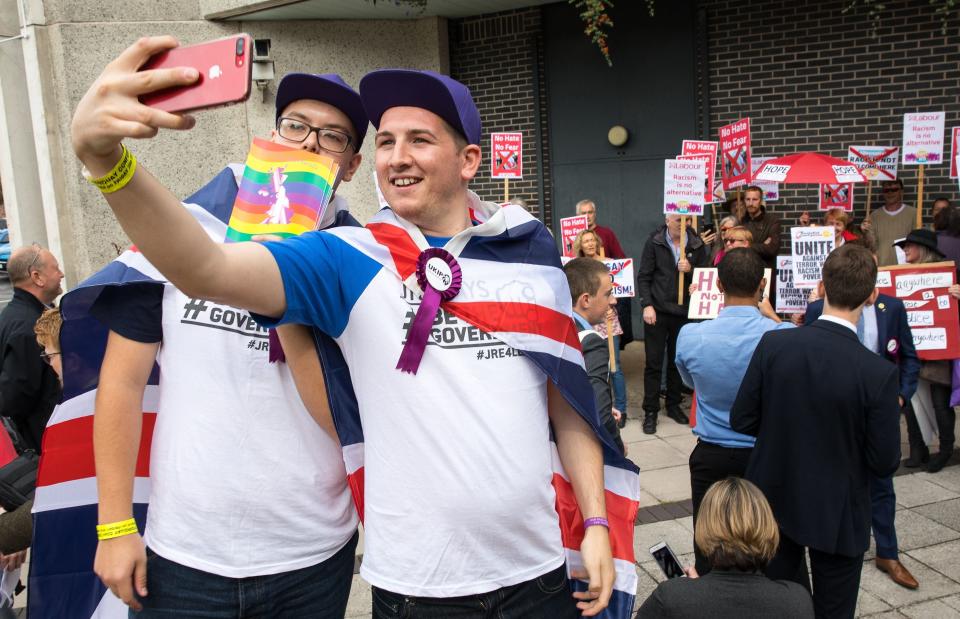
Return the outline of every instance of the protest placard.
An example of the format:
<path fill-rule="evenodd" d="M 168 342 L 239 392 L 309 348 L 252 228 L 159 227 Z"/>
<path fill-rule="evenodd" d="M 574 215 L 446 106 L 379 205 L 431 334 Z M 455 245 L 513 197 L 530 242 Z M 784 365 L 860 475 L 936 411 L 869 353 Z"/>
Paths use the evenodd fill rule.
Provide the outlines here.
<path fill-rule="evenodd" d="M 792 264 L 795 287 L 808 289 L 815 287 L 821 278 L 822 265 L 829 253 L 834 249 L 835 241 L 835 229 L 830 227 L 811 226 L 813 227 L 797 227 L 791 228 Z"/>
<path fill-rule="evenodd" d="M 573 246 L 577 236 L 588 227 L 588 220 L 586 215 L 579 215 L 560 219 L 560 233 L 562 245 L 562 252 L 563 256 L 574 257 L 574 251 Z"/>
<path fill-rule="evenodd" d="M 820 191 L 819 210 L 824 211 L 839 208 L 849 212 L 853 210 L 853 183 L 842 183 L 840 184 L 820 184 Z"/>
<path fill-rule="evenodd" d="M 663 210 L 665 214 L 671 214 L 699 216 L 703 214 L 705 173 L 702 161 L 694 160 L 687 160 L 665 159 L 664 177 Z"/>
<path fill-rule="evenodd" d="M 715 184 L 717 156 L 719 146 L 718 142 L 713 141 L 691 140 L 683 140 L 681 153 L 682 157 L 677 158 L 685 158 L 691 156 L 705 157 L 707 159 L 705 189 L 705 203 L 710 203 L 718 201 L 713 190 Z"/>
<path fill-rule="evenodd" d="M 775 311 L 779 313 L 792 314 L 805 313 L 807 305 L 808 291 L 795 287 L 793 275 L 792 256 L 778 256 L 776 261 L 777 269 L 776 302 Z"/>
<path fill-rule="evenodd" d="M 688 312 L 688 319 L 713 319 L 717 317 L 720 311 L 724 307 L 725 295 L 718 289 L 718 268 L 695 268 L 691 283 L 698 288 L 691 294 Z M 766 282 L 763 294 L 765 298 L 769 297 L 771 282 L 771 269 L 767 268 L 763 271 Z"/>
<path fill-rule="evenodd" d="M 680 155 L 676 156 L 676 160 L 690 160 L 702 162 L 705 181 L 704 186 L 704 204 L 710 204 L 713 200 L 713 193 L 710 186 L 709 165 L 709 161 L 708 156 L 702 155 Z"/>
<path fill-rule="evenodd" d="M 942 163 L 944 135 L 944 124 L 945 112 L 934 112 L 908 113 L 904 115 L 902 161 L 903 165 L 934 164 Z"/>
<path fill-rule="evenodd" d="M 631 297 L 635 296 L 634 264 L 632 258 L 625 258 L 623 259 L 605 259 L 604 261 L 609 269 L 613 285 L 613 296 L 618 297 Z"/>
<path fill-rule="evenodd" d="M 719 128 L 720 141 L 721 175 L 724 190 L 729 190 L 750 183 L 752 173 L 751 162 L 749 117 Z"/>
<path fill-rule="evenodd" d="M 880 268 L 876 284 L 880 292 L 899 299 L 904 303 L 912 336 L 919 357 L 924 360 L 954 359 L 960 357 L 960 326 L 957 301 L 948 294 L 948 287 L 955 283 L 956 275 L 954 263 L 950 261 L 933 263 L 894 265 Z M 895 339 L 880 344 L 894 354 L 899 346 Z M 878 302 L 876 311 L 883 311 L 884 307 Z"/>
<path fill-rule="evenodd" d="M 848 148 L 848 159 L 861 173 L 869 181 L 896 180 L 900 148 L 895 146 L 875 146 L 855 145 Z"/>
<path fill-rule="evenodd" d="M 760 166 L 768 160 L 772 159 L 772 157 L 752 157 L 751 178 L 753 178 L 753 184 L 759 187 L 763 190 L 763 198 L 765 202 L 777 201 L 779 198 L 779 183 L 771 181 L 760 181 L 755 178 L 756 173 Z"/>
<path fill-rule="evenodd" d="M 499 132 L 491 134 L 491 177 L 495 179 L 505 178 L 522 179 L 522 133 L 516 132 Z"/>
<path fill-rule="evenodd" d="M 951 168 L 949 178 L 958 178 L 958 171 L 957 158 L 960 153 L 960 144 L 957 143 L 960 141 L 960 126 L 952 128 L 951 151 L 951 156 L 950 160 Z"/>

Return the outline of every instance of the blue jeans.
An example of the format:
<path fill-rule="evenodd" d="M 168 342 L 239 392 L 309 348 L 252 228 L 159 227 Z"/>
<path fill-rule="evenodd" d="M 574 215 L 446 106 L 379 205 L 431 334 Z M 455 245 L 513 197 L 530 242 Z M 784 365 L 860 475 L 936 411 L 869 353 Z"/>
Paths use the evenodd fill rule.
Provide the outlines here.
<path fill-rule="evenodd" d="M 129 617 L 138 619 L 163 618 L 211 618 L 215 619 L 292 618 L 304 617 L 342 619 L 345 613 L 352 581 L 358 536 L 356 533 L 343 548 L 327 560 L 314 566 L 272 575 L 238 578 L 229 578 L 198 570 L 169 561 L 147 548 L 147 596 L 139 599 L 144 609 L 138 613 L 130 611 Z"/>
<path fill-rule="evenodd" d="M 429 598 L 406 596 L 390 592 L 376 587 L 372 588 L 373 619 L 451 619 L 488 617 L 499 619 L 551 619 L 578 618 L 580 614 L 567 582 L 565 565 L 534 579 L 486 593 L 452 598 Z"/>
<path fill-rule="evenodd" d="M 613 336 L 614 356 L 616 367 L 616 371 L 612 373 L 612 383 L 614 394 L 614 405 L 621 413 L 626 414 L 627 410 L 627 398 L 624 374 L 623 373 L 620 358 L 620 336 Z"/>

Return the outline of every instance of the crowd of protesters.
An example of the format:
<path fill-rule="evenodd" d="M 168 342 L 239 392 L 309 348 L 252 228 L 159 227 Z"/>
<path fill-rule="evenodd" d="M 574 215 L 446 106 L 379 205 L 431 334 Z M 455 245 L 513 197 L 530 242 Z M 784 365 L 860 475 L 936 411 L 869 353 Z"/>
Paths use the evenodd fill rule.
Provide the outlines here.
<path fill-rule="evenodd" d="M 336 157 L 348 182 L 357 169 L 368 123 L 375 127 L 377 181 L 390 208 L 368 229 L 361 228 L 336 197 L 321 231 L 296 239 L 220 244 L 226 225 L 195 216 L 133 159 L 122 140 L 193 126 L 191 117 L 151 110 L 137 100 L 147 90 L 192 83 L 196 72 L 164 72 L 147 84 L 136 71 L 151 55 L 174 45 L 171 38 L 141 40 L 108 66 L 80 102 L 74 118 L 74 149 L 138 248 L 137 268 L 157 275 L 139 286 L 103 285 L 86 310 L 105 332 L 93 431 L 100 504 L 94 569 L 109 591 L 139 616 L 345 616 L 359 521 L 351 498 L 365 509 L 365 554 L 361 574 L 372 583 L 374 617 L 482 616 L 555 617 L 594 616 L 616 607 L 615 568 L 604 496 L 604 464 L 630 457 L 619 432 L 627 420 L 627 388 L 619 352 L 631 337 L 630 303 L 616 300 L 604 258 L 625 258 L 615 230 L 598 224 L 598 204 L 583 199 L 575 210 L 588 218 L 561 277 L 530 275 L 533 293 L 571 314 L 563 329 L 577 333 L 583 367 L 564 369 L 571 352 L 538 366 L 544 344 L 488 358 L 482 374 L 475 369 L 485 354 L 413 343 L 415 328 L 399 338 L 396 326 L 413 313 L 404 294 L 411 281 L 396 256 L 407 250 L 383 229 L 461 272 L 453 255 L 490 260 L 507 284 L 518 249 L 509 233 L 480 237 L 477 254 L 462 253 L 485 221 L 519 235 L 527 254 L 549 248 L 534 264 L 558 264 L 549 235 L 533 218 L 503 222 L 503 207 L 482 201 L 466 187 L 480 166 L 480 117 L 466 87 L 439 73 L 405 70 L 374 71 L 354 90 L 336 75 L 289 74 L 279 85 L 273 143 Z M 904 588 L 920 586 L 898 557 L 893 473 L 900 464 L 900 416 L 905 417 L 911 451 L 904 465 L 939 472 L 954 454 L 950 366 L 917 358 L 902 302 L 876 292 L 878 266 L 960 260 L 960 210 L 944 198 L 936 200 L 933 230 L 913 229 L 917 211 L 903 202 L 903 183 L 883 182 L 883 205 L 857 226 L 843 209 L 827 211 L 821 222 L 836 229 L 835 244 L 805 315 L 784 322 L 764 289 L 780 249 L 783 221 L 764 206 L 762 189 L 750 185 L 702 235 L 671 214 L 645 241 L 635 277 L 645 336 L 641 429 L 654 435 L 661 410 L 677 424 L 691 424 L 698 441 L 689 461 L 696 564 L 639 602 L 639 617 L 695 617 L 709 606 L 717 616 L 852 617 L 871 529 L 876 542 L 876 565 Z M 0 317 L 0 410 L 36 452 L 61 384 L 60 314 L 53 307 L 63 275 L 50 251 L 34 246 L 15 251 L 10 262 L 15 298 Z M 282 343 L 285 364 L 241 334 L 194 329 L 178 317 L 198 299 L 247 310 L 274 347 Z M 153 387 L 161 408 L 151 454 L 151 506 L 145 532 L 133 512 L 140 410 Z M 693 269 L 715 266 L 726 303 L 714 321 L 687 319 Z M 578 566 L 569 565 L 550 478 L 558 460 L 578 510 Z M 922 377 L 929 381 L 940 447 L 931 455 L 910 402 Z M 189 203 L 209 212 L 236 196 L 242 170 L 227 168 Z M 354 443 L 338 410 L 349 403 L 363 440 Z M 546 328 L 514 338 L 488 327 L 513 351 Z M 367 454 L 359 483 L 350 463 L 358 450 Z M 691 388 L 697 405 L 693 423 L 682 405 Z M 23 542 L 0 542 L 0 553 L 22 553 Z M 378 262 L 377 243 L 390 249 L 390 264 Z M 575 393 L 588 393 L 585 414 Z"/>

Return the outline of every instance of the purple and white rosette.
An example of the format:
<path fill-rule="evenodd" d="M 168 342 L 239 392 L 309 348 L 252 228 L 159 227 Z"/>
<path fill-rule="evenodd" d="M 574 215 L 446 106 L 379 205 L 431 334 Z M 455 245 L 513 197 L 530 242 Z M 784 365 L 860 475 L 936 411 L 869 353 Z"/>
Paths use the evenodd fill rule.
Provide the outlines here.
<path fill-rule="evenodd" d="M 462 283 L 462 271 L 454 256 L 449 252 L 441 248 L 428 248 L 419 255 L 416 268 L 416 279 L 423 292 L 421 304 L 409 329 L 407 339 L 396 367 L 401 371 L 416 374 L 423 356 L 434 320 L 442 302 L 452 299 L 459 293 Z"/>

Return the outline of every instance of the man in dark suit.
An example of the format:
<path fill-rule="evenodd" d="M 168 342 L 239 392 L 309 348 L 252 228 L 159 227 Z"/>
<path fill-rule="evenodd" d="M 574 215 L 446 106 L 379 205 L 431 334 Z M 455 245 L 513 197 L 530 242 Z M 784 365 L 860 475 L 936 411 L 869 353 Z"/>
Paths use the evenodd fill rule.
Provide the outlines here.
<path fill-rule="evenodd" d="M 921 364 L 914 346 L 904 305 L 899 299 L 879 293 L 875 303 L 864 307 L 858 327 L 858 338 L 868 349 L 898 365 L 900 387 L 898 401 L 902 414 L 911 415 L 910 402 L 916 388 Z M 917 589 L 920 583 L 899 560 L 895 522 L 896 500 L 892 476 L 870 478 L 870 488 L 872 511 L 872 525 L 876 546 L 875 566 L 888 574 L 895 583 L 910 589 Z M 809 325 L 818 319 L 822 313 L 823 301 L 818 300 L 808 305 L 804 323 Z"/>
<path fill-rule="evenodd" d="M 862 246 L 847 244 L 832 252 L 825 262 L 819 292 L 824 301 L 823 316 L 807 328 L 769 332 L 763 336 L 752 358 L 731 411 L 731 426 L 735 431 L 758 437 L 745 475 L 765 492 L 781 529 L 781 543 L 766 572 L 773 579 L 794 579 L 809 588 L 810 582 L 801 568 L 805 548 L 809 548 L 816 617 L 821 618 L 854 617 L 863 555 L 869 544 L 870 519 L 869 478 L 890 476 L 899 464 L 898 409 L 899 374 L 895 365 L 866 349 L 857 339 L 856 326 L 865 303 L 875 302 L 877 266 L 871 253 Z"/>
<path fill-rule="evenodd" d="M 621 453 L 626 453 L 620 434 L 618 420 L 613 417 L 611 386 L 609 379 L 609 362 L 610 358 L 608 342 L 592 327 L 604 321 L 608 311 L 615 311 L 617 300 L 612 294 L 612 281 L 608 268 L 603 262 L 590 258 L 576 258 L 563 266 L 571 292 L 574 320 L 578 327 L 585 367 L 593 389 L 596 406 L 602 423 Z"/>

